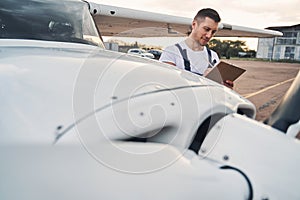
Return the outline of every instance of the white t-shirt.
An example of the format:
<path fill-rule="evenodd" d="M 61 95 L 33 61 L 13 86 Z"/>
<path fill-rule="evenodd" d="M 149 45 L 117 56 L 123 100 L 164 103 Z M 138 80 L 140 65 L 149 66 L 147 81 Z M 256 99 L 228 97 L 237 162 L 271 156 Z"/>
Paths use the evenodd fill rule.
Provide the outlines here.
<path fill-rule="evenodd" d="M 201 51 L 194 51 L 187 46 L 184 40 L 178 44 L 180 45 L 182 49 L 186 49 L 187 51 L 187 56 L 190 63 L 191 72 L 194 72 L 200 74 L 204 74 L 205 70 L 208 68 L 209 64 L 208 53 L 206 47 Z M 163 62 L 169 62 L 174 63 L 177 67 L 181 69 L 185 69 L 184 62 L 183 58 L 178 48 L 174 45 L 165 48 L 159 60 Z M 212 60 L 215 64 L 219 62 L 219 58 L 216 52 L 215 52 L 211 50 L 211 56 Z"/>

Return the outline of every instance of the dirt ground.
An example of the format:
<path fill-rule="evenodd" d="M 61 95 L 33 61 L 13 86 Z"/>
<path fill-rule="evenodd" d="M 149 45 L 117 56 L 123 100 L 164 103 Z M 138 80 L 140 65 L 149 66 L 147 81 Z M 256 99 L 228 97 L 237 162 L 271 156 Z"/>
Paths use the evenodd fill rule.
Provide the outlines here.
<path fill-rule="evenodd" d="M 292 83 L 293 80 L 297 75 L 300 69 L 300 64 L 296 63 L 285 63 L 271 62 L 255 61 L 233 60 L 223 60 L 225 61 L 247 70 L 242 76 L 238 78 L 235 82 L 234 90 L 250 100 L 256 107 L 257 111 L 256 120 L 262 121 L 268 117 L 276 108 L 281 101 L 284 95 Z M 265 91 L 263 90 L 269 87 L 271 88 Z M 259 91 L 262 93 L 255 93 Z"/>

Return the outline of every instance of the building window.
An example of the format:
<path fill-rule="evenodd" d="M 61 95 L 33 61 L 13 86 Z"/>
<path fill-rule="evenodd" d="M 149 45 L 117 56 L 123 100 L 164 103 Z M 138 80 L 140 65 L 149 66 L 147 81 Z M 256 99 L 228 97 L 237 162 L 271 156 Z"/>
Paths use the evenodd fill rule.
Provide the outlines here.
<path fill-rule="evenodd" d="M 285 50 L 284 58 L 287 59 L 294 59 L 295 53 L 295 47 L 286 47 Z"/>
<path fill-rule="evenodd" d="M 283 32 L 283 37 L 291 38 L 292 37 L 297 37 L 297 32 Z"/>
<path fill-rule="evenodd" d="M 283 36 L 282 37 L 278 37 L 276 40 L 276 44 L 279 45 L 294 45 L 298 42 L 297 41 L 298 32 L 283 32 Z"/>
<path fill-rule="evenodd" d="M 296 44 L 296 38 L 277 38 L 276 43 L 278 45 L 292 45 Z"/>

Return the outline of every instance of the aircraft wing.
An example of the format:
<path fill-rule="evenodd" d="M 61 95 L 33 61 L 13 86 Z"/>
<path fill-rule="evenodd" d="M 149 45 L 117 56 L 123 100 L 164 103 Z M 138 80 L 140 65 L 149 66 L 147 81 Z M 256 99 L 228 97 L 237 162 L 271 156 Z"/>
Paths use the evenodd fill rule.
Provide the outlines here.
<path fill-rule="evenodd" d="M 189 18 L 149 12 L 113 6 L 94 3 L 90 3 L 90 10 L 99 29 L 102 36 L 136 37 L 179 37 L 186 36 L 191 28 L 190 26 L 193 19 Z M 220 23 L 219 30 L 216 35 L 216 37 L 260 37 L 264 38 L 269 37 L 282 36 L 281 32 L 269 30 L 252 28 L 222 23 Z"/>

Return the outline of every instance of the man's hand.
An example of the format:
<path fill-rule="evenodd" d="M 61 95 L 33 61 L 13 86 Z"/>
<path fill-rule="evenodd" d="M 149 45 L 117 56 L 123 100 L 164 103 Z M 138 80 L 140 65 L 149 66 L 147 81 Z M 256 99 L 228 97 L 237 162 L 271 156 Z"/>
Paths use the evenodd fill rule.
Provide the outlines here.
<path fill-rule="evenodd" d="M 213 69 L 211 68 L 207 68 L 204 73 L 203 75 L 204 77 Z"/>
<path fill-rule="evenodd" d="M 227 80 L 223 82 L 223 85 L 231 89 L 233 89 L 234 85 L 233 81 Z"/>

